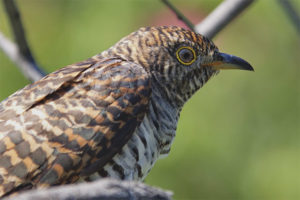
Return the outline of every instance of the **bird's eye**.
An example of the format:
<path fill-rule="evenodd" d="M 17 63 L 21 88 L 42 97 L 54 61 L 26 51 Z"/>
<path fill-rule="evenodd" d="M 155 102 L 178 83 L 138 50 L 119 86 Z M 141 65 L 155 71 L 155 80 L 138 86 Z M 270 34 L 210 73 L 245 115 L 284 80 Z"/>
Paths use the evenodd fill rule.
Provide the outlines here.
<path fill-rule="evenodd" d="M 186 46 L 185 47 L 181 47 L 177 50 L 176 55 L 177 58 L 179 62 L 185 65 L 189 65 L 193 63 L 196 59 L 196 54 L 193 48 Z"/>

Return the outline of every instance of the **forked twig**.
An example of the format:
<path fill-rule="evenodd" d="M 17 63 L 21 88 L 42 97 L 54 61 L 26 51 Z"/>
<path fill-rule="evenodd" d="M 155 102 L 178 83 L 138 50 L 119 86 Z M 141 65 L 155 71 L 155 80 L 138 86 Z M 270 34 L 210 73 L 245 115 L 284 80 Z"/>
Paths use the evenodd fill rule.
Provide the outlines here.
<path fill-rule="evenodd" d="M 1 42 L 6 41 L 1 46 L 3 50 L 17 65 L 28 79 L 32 81 L 38 80 L 45 75 L 44 71 L 38 67 L 33 57 L 26 39 L 25 32 L 22 23 L 19 11 L 14 0 L 2 0 L 6 11 L 7 12 L 12 29 L 16 43 L 16 45 L 11 42 L 7 42 L 10 41 L 1 34 Z M 7 46 L 8 50 L 4 50 L 6 48 Z"/>
<path fill-rule="evenodd" d="M 212 12 L 201 22 L 194 26 L 180 11 L 167 0 L 160 0 L 164 3 L 177 15 L 178 19 L 182 21 L 189 27 L 196 32 L 200 33 L 205 36 L 209 38 L 212 38 L 228 24 L 240 13 L 247 8 L 250 4 L 254 2 L 254 0 L 226 0 L 224 1 Z"/>

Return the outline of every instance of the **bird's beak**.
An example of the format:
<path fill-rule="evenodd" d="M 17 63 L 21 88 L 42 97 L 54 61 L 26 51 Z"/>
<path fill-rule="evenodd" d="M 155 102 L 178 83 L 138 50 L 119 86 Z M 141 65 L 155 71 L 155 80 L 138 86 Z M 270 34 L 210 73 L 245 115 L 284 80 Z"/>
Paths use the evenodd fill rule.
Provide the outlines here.
<path fill-rule="evenodd" d="M 231 55 L 219 52 L 218 52 L 214 54 L 214 56 L 213 61 L 205 65 L 205 66 L 209 66 L 217 70 L 232 69 L 238 69 L 243 70 L 254 71 L 253 67 L 246 61 L 238 57 Z"/>

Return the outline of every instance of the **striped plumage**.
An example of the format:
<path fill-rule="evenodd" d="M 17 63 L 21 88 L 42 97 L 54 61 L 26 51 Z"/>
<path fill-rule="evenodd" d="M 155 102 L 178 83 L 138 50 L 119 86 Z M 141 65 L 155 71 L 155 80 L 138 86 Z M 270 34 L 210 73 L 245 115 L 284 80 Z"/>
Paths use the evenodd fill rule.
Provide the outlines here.
<path fill-rule="evenodd" d="M 142 28 L 119 41 L 116 45 L 101 53 L 82 62 L 67 66 L 18 91 L 3 101 L 0 105 L 0 197 L 16 192 L 28 189 L 63 184 L 109 176 L 121 179 L 134 180 L 143 180 L 158 157 L 168 154 L 175 133 L 180 111 L 187 100 L 220 69 L 229 68 L 252 69 L 250 65 L 241 59 L 220 53 L 213 43 L 199 34 L 177 27 L 149 27 Z"/>

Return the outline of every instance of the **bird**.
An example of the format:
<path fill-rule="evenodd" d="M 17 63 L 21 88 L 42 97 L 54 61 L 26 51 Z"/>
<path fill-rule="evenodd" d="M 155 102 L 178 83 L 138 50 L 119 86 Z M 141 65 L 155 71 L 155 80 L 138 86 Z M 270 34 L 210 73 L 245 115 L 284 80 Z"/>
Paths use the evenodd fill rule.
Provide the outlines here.
<path fill-rule="evenodd" d="M 41 188 L 84 181 L 92 181 L 100 178 L 109 177 L 122 180 L 132 180 L 143 181 L 157 160 L 167 155 L 170 151 L 172 142 L 176 134 L 176 129 L 181 110 L 190 97 L 197 91 L 213 76 L 225 69 L 237 69 L 253 71 L 253 67 L 246 61 L 238 57 L 221 52 L 211 40 L 193 31 L 175 26 L 160 26 L 158 27 L 143 27 L 125 37 L 108 49 L 86 60 L 67 66 L 47 75 L 37 82 L 30 84 L 19 90 L 1 102 L 0 107 L 0 197 L 8 196 L 25 190 Z"/>

